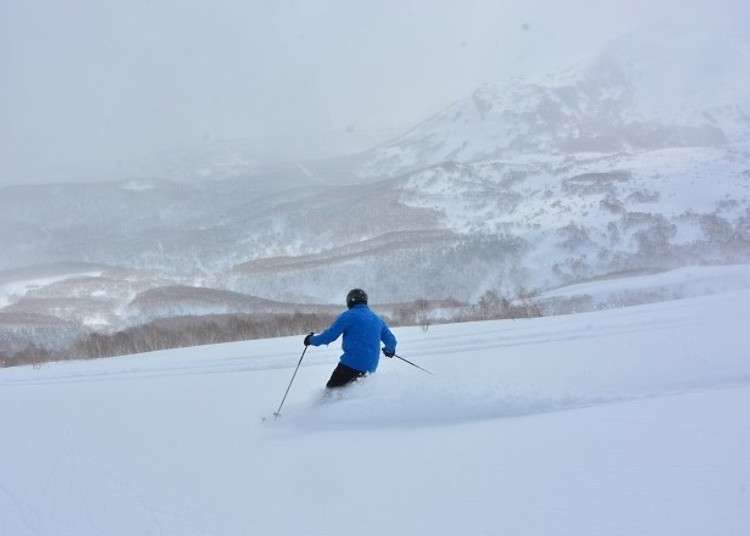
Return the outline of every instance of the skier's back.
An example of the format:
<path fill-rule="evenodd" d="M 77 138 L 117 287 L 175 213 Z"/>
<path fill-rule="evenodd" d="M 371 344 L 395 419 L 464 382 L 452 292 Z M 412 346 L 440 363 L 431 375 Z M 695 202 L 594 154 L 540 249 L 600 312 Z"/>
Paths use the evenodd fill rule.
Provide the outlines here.
<path fill-rule="evenodd" d="M 385 322 L 367 306 L 368 296 L 362 289 L 352 289 L 347 296 L 347 311 L 343 312 L 329 328 L 317 335 L 310 334 L 305 339 L 304 344 L 318 346 L 331 343 L 343 334 L 342 355 L 339 363 L 327 384 L 328 388 L 341 387 L 369 373 L 375 372 L 378 366 L 381 340 L 384 344 L 383 353 L 391 358 L 395 353 L 397 341 Z"/>

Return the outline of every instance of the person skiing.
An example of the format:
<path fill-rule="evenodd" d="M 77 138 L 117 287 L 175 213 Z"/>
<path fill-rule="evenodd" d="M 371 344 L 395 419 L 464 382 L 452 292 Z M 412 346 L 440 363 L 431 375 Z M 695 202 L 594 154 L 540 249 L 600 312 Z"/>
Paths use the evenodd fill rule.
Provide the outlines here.
<path fill-rule="evenodd" d="M 342 348 L 344 353 L 325 386 L 330 389 L 344 386 L 376 370 L 379 362 L 380 342 L 384 342 L 383 353 L 388 357 L 394 357 L 396 349 L 397 341 L 385 321 L 368 308 L 368 296 L 364 290 L 356 288 L 349 291 L 346 298 L 347 309 L 326 330 L 317 335 L 310 333 L 304 338 L 304 345 L 320 346 L 329 344 L 343 334 Z"/>

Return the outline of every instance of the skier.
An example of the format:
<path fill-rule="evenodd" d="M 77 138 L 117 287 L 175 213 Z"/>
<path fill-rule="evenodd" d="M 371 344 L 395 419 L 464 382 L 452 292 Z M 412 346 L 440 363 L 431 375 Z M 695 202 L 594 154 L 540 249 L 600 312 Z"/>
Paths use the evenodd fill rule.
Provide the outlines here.
<path fill-rule="evenodd" d="M 380 342 L 384 343 L 383 353 L 389 358 L 395 355 L 397 340 L 384 321 L 367 307 L 368 297 L 364 290 L 356 288 L 348 292 L 346 300 L 348 310 L 342 313 L 330 327 L 318 335 L 311 333 L 304 338 L 304 345 L 318 346 L 331 343 L 343 334 L 342 348 L 344 352 L 326 385 L 330 389 L 344 386 L 376 370 L 378 365 Z"/>

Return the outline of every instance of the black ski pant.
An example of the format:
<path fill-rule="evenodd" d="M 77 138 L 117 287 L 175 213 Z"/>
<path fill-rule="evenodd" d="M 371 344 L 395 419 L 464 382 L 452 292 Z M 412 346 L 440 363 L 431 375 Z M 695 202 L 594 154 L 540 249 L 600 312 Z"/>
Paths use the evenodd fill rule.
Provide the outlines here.
<path fill-rule="evenodd" d="M 326 385 L 327 388 L 333 388 L 342 387 L 366 375 L 366 373 L 352 368 L 340 362 L 335 369 Z"/>

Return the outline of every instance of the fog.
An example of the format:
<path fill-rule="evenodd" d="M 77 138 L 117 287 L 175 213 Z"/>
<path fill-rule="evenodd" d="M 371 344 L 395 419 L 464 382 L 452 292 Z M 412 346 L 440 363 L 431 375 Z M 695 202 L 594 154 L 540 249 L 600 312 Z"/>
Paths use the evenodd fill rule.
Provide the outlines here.
<path fill-rule="evenodd" d="M 101 179 L 138 175 L 137 162 L 167 149 L 196 146 L 218 140 L 238 140 L 259 159 L 328 155 L 359 150 L 390 138 L 483 83 L 564 66 L 598 49 L 606 41 L 638 26 L 666 18 L 699 17 L 710 11 L 747 10 L 741 2 L 695 2 L 638 0 L 598 2 L 509 1 L 279 2 L 104 2 L 80 0 L 28 2 L 2 0 L 0 56 L 2 71 L 0 122 L 0 184 Z"/>

